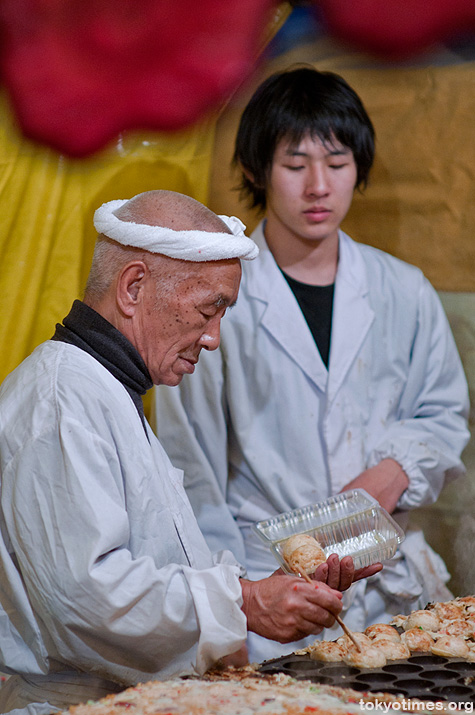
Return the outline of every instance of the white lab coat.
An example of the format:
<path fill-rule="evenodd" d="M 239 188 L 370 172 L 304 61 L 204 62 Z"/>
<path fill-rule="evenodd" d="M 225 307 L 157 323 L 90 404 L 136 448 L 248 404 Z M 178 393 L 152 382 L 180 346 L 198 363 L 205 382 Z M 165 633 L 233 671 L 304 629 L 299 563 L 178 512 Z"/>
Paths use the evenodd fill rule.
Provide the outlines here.
<path fill-rule="evenodd" d="M 148 439 L 133 401 L 123 386 L 95 359 L 75 346 L 48 340 L 6 379 L 0 391 L 0 473 L 1 477 L 0 550 L 0 672 L 24 674 L 23 686 L 14 677 L 18 692 L 9 693 L 9 706 L 25 712 L 44 712 L 44 705 L 25 709 L 25 699 L 45 699 L 54 707 L 84 700 L 111 689 L 154 678 L 165 678 L 183 673 L 204 672 L 215 660 L 238 649 L 246 640 L 246 626 L 239 577 L 244 571 L 229 552 L 213 558 L 199 529 L 182 485 L 182 472 L 174 468 L 148 425 Z M 12 689 L 9 680 L 4 691 Z"/>
<path fill-rule="evenodd" d="M 156 393 L 155 428 L 173 463 L 184 468 L 186 488 L 201 527 L 211 547 L 229 548 L 247 566 L 249 578 L 262 578 L 278 566 L 274 558 L 251 531 L 252 523 L 290 509 L 322 500 L 338 492 L 365 469 L 389 457 L 398 461 L 409 477 L 409 486 L 399 500 L 399 510 L 408 510 L 435 502 L 445 482 L 465 472 L 459 456 L 467 442 L 468 391 L 464 373 L 444 311 L 436 294 L 420 270 L 374 248 L 356 243 L 341 231 L 339 237 L 339 262 L 335 286 L 329 370 L 325 367 L 297 301 L 266 246 L 261 224 L 252 235 L 262 249 L 257 259 L 244 265 L 239 301 L 222 322 L 221 347 L 214 353 L 202 354 L 194 375 L 172 390 L 161 386 Z M 388 564 L 381 575 L 353 586 L 347 598 L 346 622 L 356 630 L 421 602 L 422 606 L 448 576 L 444 566 L 418 533 L 410 533 L 397 557 Z M 252 653 L 257 660 L 282 654 L 296 647 L 269 643 Z"/>

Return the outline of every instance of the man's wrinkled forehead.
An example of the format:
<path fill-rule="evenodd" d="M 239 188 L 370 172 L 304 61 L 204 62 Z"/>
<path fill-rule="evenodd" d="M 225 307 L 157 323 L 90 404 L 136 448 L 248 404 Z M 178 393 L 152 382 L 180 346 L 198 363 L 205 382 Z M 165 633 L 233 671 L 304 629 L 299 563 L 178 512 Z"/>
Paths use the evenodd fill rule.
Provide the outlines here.
<path fill-rule="evenodd" d="M 236 302 L 241 279 L 241 263 L 239 259 L 233 259 L 224 261 L 203 263 L 195 266 L 193 273 L 193 281 L 197 288 L 204 292 L 207 295 L 209 303 L 213 305 L 217 308 L 227 307 L 232 307 Z"/>

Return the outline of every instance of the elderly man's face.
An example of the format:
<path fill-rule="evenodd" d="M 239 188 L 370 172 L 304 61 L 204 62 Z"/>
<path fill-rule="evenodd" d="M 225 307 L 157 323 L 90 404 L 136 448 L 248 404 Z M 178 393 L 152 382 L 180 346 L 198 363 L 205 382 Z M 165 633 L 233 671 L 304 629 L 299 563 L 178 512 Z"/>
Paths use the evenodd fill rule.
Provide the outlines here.
<path fill-rule="evenodd" d="M 241 274 L 241 268 L 239 259 L 230 260 L 188 264 L 184 270 L 181 260 L 170 267 L 172 272 L 165 282 L 168 287 L 164 289 L 161 281 L 151 281 L 139 319 L 141 323 L 140 330 L 139 350 L 148 368 L 154 384 L 178 385 L 184 374 L 192 374 L 202 348 L 214 351 L 220 344 L 220 322 L 228 307 L 233 305 L 237 298 Z M 173 270 L 177 271 L 174 278 Z"/>

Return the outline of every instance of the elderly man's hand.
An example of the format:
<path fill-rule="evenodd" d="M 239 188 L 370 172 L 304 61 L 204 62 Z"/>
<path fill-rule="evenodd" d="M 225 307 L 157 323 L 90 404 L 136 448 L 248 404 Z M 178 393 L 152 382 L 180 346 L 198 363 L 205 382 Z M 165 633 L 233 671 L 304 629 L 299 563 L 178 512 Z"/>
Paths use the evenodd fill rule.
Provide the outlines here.
<path fill-rule="evenodd" d="M 289 642 L 320 633 L 324 627 L 331 627 L 342 608 L 341 593 L 322 582 L 309 583 L 298 577 L 285 575 L 279 570 L 269 577 L 258 581 L 241 580 L 243 599 L 243 610 L 247 617 L 248 629 L 270 639 L 283 643 Z"/>
<path fill-rule="evenodd" d="M 331 554 L 325 563 L 319 565 L 312 577 L 315 580 L 325 583 L 332 588 L 341 591 L 347 590 L 355 581 L 371 576 L 381 571 L 383 567 L 381 563 L 377 563 L 361 569 L 355 570 L 352 558 L 349 556 L 345 556 L 340 560 L 337 554 Z"/>

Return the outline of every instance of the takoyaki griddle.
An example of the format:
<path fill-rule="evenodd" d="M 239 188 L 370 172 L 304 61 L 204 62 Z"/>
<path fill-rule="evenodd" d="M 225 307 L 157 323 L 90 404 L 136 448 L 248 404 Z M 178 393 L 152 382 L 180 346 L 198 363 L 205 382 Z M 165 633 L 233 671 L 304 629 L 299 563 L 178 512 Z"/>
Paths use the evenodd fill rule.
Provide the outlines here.
<path fill-rule="evenodd" d="M 276 659 L 266 661 L 260 665 L 259 672 L 268 674 L 282 672 L 298 679 L 305 679 L 318 683 L 351 688 L 357 691 L 382 692 L 401 695 L 408 698 L 417 698 L 423 700 L 445 700 L 449 702 L 475 702 L 475 663 L 456 658 L 449 658 L 427 654 L 415 654 L 407 659 L 388 661 L 385 666 L 375 669 L 361 669 L 341 663 L 322 662 L 313 660 L 307 655 L 290 654 Z"/>

